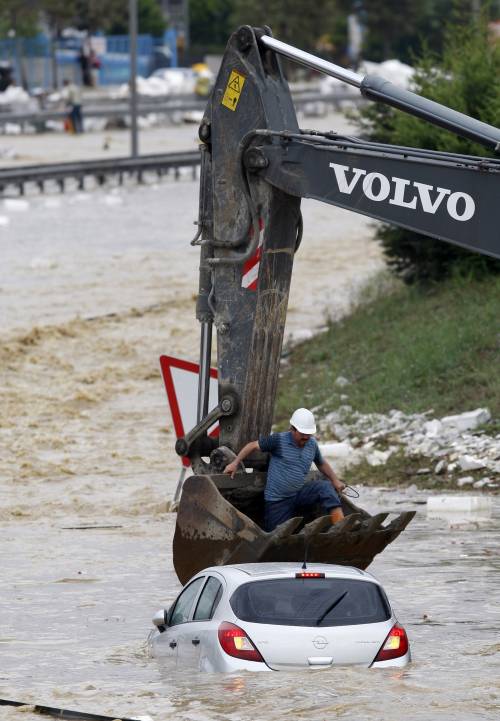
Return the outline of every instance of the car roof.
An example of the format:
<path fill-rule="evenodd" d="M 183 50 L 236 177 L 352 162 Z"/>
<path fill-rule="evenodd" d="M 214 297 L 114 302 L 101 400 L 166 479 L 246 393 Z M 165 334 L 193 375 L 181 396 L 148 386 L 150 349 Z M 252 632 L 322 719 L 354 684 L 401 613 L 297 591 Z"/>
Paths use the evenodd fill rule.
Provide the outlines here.
<path fill-rule="evenodd" d="M 197 575 L 202 575 L 211 572 L 216 572 L 233 581 L 244 580 L 248 576 L 248 580 L 265 577 L 270 578 L 293 575 L 300 571 L 326 573 L 329 577 L 348 578 L 356 578 L 379 583 L 372 575 L 355 567 L 332 564 L 309 563 L 304 570 L 301 563 L 293 562 L 264 562 L 262 563 L 247 563 L 209 567 Z"/>

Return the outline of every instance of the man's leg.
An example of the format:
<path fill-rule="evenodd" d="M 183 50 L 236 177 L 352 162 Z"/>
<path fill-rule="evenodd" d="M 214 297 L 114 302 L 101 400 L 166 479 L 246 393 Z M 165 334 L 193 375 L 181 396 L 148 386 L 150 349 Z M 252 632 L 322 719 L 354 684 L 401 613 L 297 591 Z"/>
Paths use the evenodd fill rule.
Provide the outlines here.
<path fill-rule="evenodd" d="M 344 519 L 344 515 L 341 507 L 333 507 L 330 512 L 330 516 L 332 524 L 334 524 Z"/>
<path fill-rule="evenodd" d="M 336 523 L 344 519 L 341 502 L 337 492 L 329 480 L 306 482 L 295 498 L 295 506 L 311 506 L 316 504 L 320 505 L 323 513 L 330 516 L 332 524 Z"/>
<path fill-rule="evenodd" d="M 76 104 L 75 108 L 75 112 L 76 132 L 78 133 L 82 133 L 83 131 L 83 121 L 82 117 L 81 106 Z"/>
<path fill-rule="evenodd" d="M 264 525 L 267 532 L 271 531 L 282 523 L 294 517 L 293 511 L 294 509 L 294 502 L 295 496 L 278 501 L 272 502 L 265 501 L 265 514 Z"/>
<path fill-rule="evenodd" d="M 76 134 L 79 132 L 78 129 L 78 123 L 77 114 L 75 106 L 71 107 L 70 115 L 72 127 L 72 132 Z"/>

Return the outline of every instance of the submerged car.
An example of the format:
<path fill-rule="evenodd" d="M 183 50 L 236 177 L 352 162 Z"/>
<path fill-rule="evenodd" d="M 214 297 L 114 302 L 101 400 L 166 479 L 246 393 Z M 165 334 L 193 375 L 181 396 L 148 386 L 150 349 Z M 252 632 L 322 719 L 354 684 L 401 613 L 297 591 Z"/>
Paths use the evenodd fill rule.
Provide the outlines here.
<path fill-rule="evenodd" d="M 304 568 L 295 563 L 251 563 L 211 567 L 200 572 L 188 582 L 168 611 L 161 609 L 153 618 L 154 629 L 147 640 L 154 657 L 170 657 L 177 666 L 211 672 L 315 669 L 354 664 L 375 668 L 406 665 L 410 660 L 410 651 L 406 631 L 398 623 L 380 583 L 370 574 L 353 567 L 327 564 L 311 564 Z"/>

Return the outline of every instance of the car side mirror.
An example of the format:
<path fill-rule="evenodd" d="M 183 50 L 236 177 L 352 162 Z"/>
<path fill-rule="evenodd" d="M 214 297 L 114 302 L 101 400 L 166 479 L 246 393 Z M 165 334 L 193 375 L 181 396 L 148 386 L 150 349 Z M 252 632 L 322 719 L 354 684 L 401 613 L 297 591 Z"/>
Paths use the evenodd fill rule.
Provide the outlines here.
<path fill-rule="evenodd" d="M 152 620 L 153 624 L 157 627 L 160 633 L 165 632 L 167 625 L 168 627 L 167 610 L 165 609 L 159 609 L 155 614 Z"/>

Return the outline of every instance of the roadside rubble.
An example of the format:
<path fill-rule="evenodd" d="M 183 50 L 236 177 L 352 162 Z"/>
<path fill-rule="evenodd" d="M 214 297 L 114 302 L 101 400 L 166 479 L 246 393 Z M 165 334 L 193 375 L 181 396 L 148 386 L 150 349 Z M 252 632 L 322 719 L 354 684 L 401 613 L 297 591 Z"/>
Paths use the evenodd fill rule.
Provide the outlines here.
<path fill-rule="evenodd" d="M 439 418 L 432 417 L 433 411 L 408 415 L 398 410 L 392 410 L 387 414 L 363 414 L 353 410 L 350 405 L 342 405 L 335 411 L 323 417 L 319 424 L 322 437 L 333 437 L 336 441 L 319 444 L 323 453 L 341 469 L 366 461 L 371 466 L 385 465 L 393 454 L 402 450 L 407 457 L 426 458 L 426 463 L 417 471 L 417 475 L 426 475 L 444 476 L 458 487 L 489 488 L 500 488 L 500 435 L 488 435 L 480 428 L 491 420 L 489 409 L 481 408 L 456 415 Z"/>

